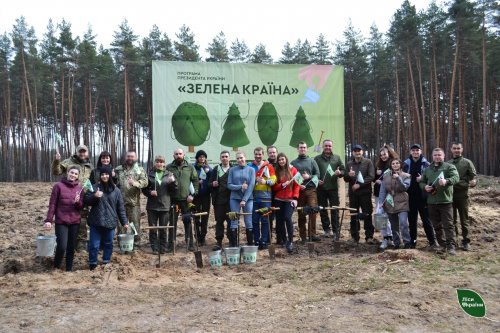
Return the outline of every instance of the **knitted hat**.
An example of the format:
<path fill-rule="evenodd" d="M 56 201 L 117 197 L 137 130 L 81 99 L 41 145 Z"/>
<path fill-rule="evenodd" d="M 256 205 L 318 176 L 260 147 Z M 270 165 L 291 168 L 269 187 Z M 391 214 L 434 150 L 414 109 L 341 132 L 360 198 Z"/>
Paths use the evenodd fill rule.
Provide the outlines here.
<path fill-rule="evenodd" d="M 109 166 L 105 165 L 104 165 L 102 166 L 101 166 L 99 170 L 101 175 L 104 174 L 108 174 L 110 177 L 112 174 L 112 170 Z"/>
<path fill-rule="evenodd" d="M 203 150 L 198 150 L 195 156 L 196 160 L 201 156 L 205 156 L 206 159 L 207 157 L 207 155 L 205 151 Z"/>

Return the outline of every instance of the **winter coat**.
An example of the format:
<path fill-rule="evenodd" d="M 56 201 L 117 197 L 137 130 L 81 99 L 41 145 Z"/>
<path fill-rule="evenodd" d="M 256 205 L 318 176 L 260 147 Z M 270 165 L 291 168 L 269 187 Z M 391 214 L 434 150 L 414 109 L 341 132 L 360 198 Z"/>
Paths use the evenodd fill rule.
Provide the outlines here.
<path fill-rule="evenodd" d="M 380 189 L 378 202 L 379 206 L 383 206 L 385 211 L 390 214 L 396 214 L 401 212 L 405 212 L 409 211 L 409 197 L 407 191 L 408 187 L 410 186 L 411 178 L 410 174 L 402 172 L 399 172 L 399 177 L 396 179 L 393 178 L 392 172 L 383 173 L 383 177 Z M 394 203 L 394 207 L 386 201 L 388 193 L 392 195 Z"/>
<path fill-rule="evenodd" d="M 199 186 L 197 195 L 200 196 L 210 195 L 209 179 L 212 173 L 212 168 L 208 165 L 203 165 L 203 169 L 206 175 L 205 179 L 200 183 L 201 178 L 200 177 L 202 166 L 201 166 L 194 162 L 193 167 L 195 168 L 198 178 L 198 182 Z"/>
<path fill-rule="evenodd" d="M 170 197 L 175 200 L 185 200 L 190 194 L 189 188 L 191 182 L 195 191 L 195 196 L 198 192 L 199 186 L 199 181 L 196 170 L 194 167 L 185 160 L 183 160 L 181 164 L 177 165 L 175 161 L 167 165 L 166 170 L 171 172 L 174 176 L 177 181 L 177 191 Z"/>
<path fill-rule="evenodd" d="M 436 166 L 433 162 L 427 169 L 426 169 L 419 184 L 421 189 L 424 190 L 426 185 L 434 185 L 437 191 L 435 194 L 427 196 L 427 204 L 448 204 L 453 202 L 453 187 L 459 180 L 459 175 L 457 170 L 454 165 L 449 163 L 444 162 Z M 443 172 L 444 177 L 447 181 L 446 185 L 444 186 L 439 185 L 437 180 L 441 172 Z"/>
<path fill-rule="evenodd" d="M 351 159 L 347 164 L 346 168 L 346 172 L 344 176 L 344 181 L 349 182 L 349 195 L 355 195 L 372 194 L 372 187 L 371 185 L 374 179 L 375 175 L 374 165 L 371 160 L 366 158 L 362 158 L 360 162 L 356 162 L 355 159 Z M 363 183 L 358 183 L 357 178 L 360 171 L 364 181 Z M 354 192 L 351 187 L 355 184 L 359 184 L 360 188 Z M 351 166 L 355 174 L 352 178 L 349 174 Z"/>
<path fill-rule="evenodd" d="M 148 186 L 142 189 L 142 192 L 147 198 L 146 210 L 163 211 L 169 211 L 171 203 L 171 194 L 176 192 L 177 188 L 177 182 L 175 178 L 171 172 L 165 170 L 161 179 L 157 179 L 157 170 L 153 168 L 148 175 Z M 150 192 L 155 191 L 157 192 L 157 196 L 152 196 Z"/>
<path fill-rule="evenodd" d="M 88 216 L 88 225 L 92 226 L 103 227 L 108 229 L 112 229 L 116 228 L 118 219 L 123 227 L 127 223 L 127 219 L 122 195 L 119 189 L 115 186 L 110 184 L 106 189 L 102 184 L 93 184 L 94 191 L 88 191 L 85 195 L 85 204 L 91 206 Z M 98 189 L 103 191 L 103 196 L 99 198 L 95 197 L 95 193 Z"/>
<path fill-rule="evenodd" d="M 122 194 L 125 205 L 130 206 L 140 206 L 140 198 L 141 190 L 148 185 L 148 181 L 146 173 L 144 169 L 136 162 L 130 169 L 127 165 L 121 165 L 115 168 L 115 173 L 117 182 L 116 185 L 120 190 Z M 133 179 L 133 184 L 131 185 L 128 184 L 128 180 L 129 178 Z"/>
<path fill-rule="evenodd" d="M 209 185 L 211 190 L 212 203 L 215 207 L 215 205 L 224 205 L 229 203 L 231 192 L 227 187 L 228 181 L 229 169 L 221 176 L 218 175 L 219 171 L 222 167 L 219 163 L 212 171 L 209 181 Z M 218 181 L 218 187 L 213 187 L 212 185 L 214 181 Z"/>
<path fill-rule="evenodd" d="M 324 181 L 323 185 L 319 186 L 323 190 L 334 190 L 338 189 L 338 178 L 342 178 L 345 173 L 345 168 L 339 155 L 333 154 L 329 156 L 324 154 L 319 154 L 314 159 L 318 165 L 319 171 L 319 179 Z M 326 171 L 329 165 L 334 173 L 331 177 Z M 338 167 L 341 174 L 338 177 L 335 172 Z"/>
<path fill-rule="evenodd" d="M 315 160 L 307 156 L 299 156 L 289 164 L 295 167 L 300 174 L 304 174 L 305 173 L 309 174 L 312 178 L 314 176 L 318 177 L 319 182 L 320 173 L 319 168 Z M 310 179 L 304 181 L 302 185 L 306 185 L 306 189 L 316 188 L 316 186 L 312 180 Z"/>
<path fill-rule="evenodd" d="M 283 176 L 278 181 L 275 185 L 273 185 L 272 189 L 274 193 L 274 197 L 276 200 L 289 201 L 294 200 L 298 200 L 300 193 L 300 186 L 294 181 L 290 182 L 287 187 L 283 188 L 283 184 L 289 180 Z M 291 177 L 295 176 L 298 172 L 296 168 L 292 166 L 290 166 Z"/>
<path fill-rule="evenodd" d="M 49 202 L 49 207 L 45 221 L 52 223 L 55 215 L 55 224 L 80 224 L 80 211 L 83 207 L 83 200 L 84 196 L 82 192 L 82 187 L 78 181 L 73 182 L 64 177 L 63 179 L 54 185 Z M 75 198 L 78 193 L 80 194 L 80 200 L 75 203 Z"/>
<path fill-rule="evenodd" d="M 52 163 L 52 174 L 55 176 L 66 175 L 68 169 L 73 166 L 78 166 L 80 170 L 79 179 L 80 184 L 84 184 L 90 177 L 93 167 L 89 159 L 82 161 L 78 159 L 77 155 L 74 155 L 69 158 L 62 161 L 58 160 L 54 160 Z"/>
<path fill-rule="evenodd" d="M 461 157 L 454 158 L 448 161 L 448 163 L 453 164 L 456 168 L 458 172 L 459 176 L 459 180 L 454 186 L 454 198 L 468 197 L 469 182 L 475 178 L 477 174 L 474 164 L 470 160 L 460 156 Z"/>

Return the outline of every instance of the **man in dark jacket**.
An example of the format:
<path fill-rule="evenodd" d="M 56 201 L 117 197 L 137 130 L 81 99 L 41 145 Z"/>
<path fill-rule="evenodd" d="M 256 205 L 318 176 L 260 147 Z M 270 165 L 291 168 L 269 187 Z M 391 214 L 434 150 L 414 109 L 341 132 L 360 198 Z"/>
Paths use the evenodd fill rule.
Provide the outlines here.
<path fill-rule="evenodd" d="M 340 204 L 339 197 L 338 179 L 344 176 L 345 168 L 339 155 L 333 154 L 332 150 L 333 146 L 333 141 L 328 139 L 323 141 L 323 149 L 322 154 L 318 155 L 314 158 L 318 165 L 320 173 L 318 191 L 317 189 L 318 205 L 325 207 L 334 205 L 337 206 Z M 339 218 L 337 210 L 331 210 L 331 222 L 327 210 L 322 210 L 320 213 L 321 221 L 325 236 L 330 237 L 328 236 L 336 237 L 339 226 Z"/>
<path fill-rule="evenodd" d="M 210 194 L 209 179 L 213 169 L 207 164 L 207 153 L 203 150 L 199 150 L 195 156 L 196 162 L 192 165 L 195 167 L 199 181 L 199 189 L 197 195 L 195 195 L 193 202 L 197 212 L 210 212 Z M 205 240 L 208 229 L 208 220 L 209 214 L 199 217 L 195 217 L 196 235 L 200 246 L 205 246 Z"/>
<path fill-rule="evenodd" d="M 272 231 L 275 230 L 276 234 L 276 244 L 281 245 L 283 244 L 283 239 L 282 241 L 281 236 L 284 231 L 279 230 L 280 226 L 276 225 L 274 228 L 275 215 L 274 211 L 268 215 L 270 227 L 269 226 L 270 232 L 269 239 L 270 243 L 272 239 Z M 277 160 L 277 156 L 278 152 L 276 146 L 268 146 L 267 149 L 268 161 L 270 165 L 272 165 L 275 171 L 278 163 Z M 271 206 L 276 207 L 277 205 L 274 199 L 274 192 L 272 192 L 272 199 Z"/>
<path fill-rule="evenodd" d="M 189 251 L 194 251 L 192 227 L 190 218 L 187 214 L 191 213 L 188 204 L 192 204 L 194 197 L 198 191 L 199 185 L 197 173 L 193 165 L 189 164 L 184 158 L 184 151 L 179 148 L 174 151 L 174 161 L 168 165 L 166 169 L 172 173 L 177 181 L 177 191 L 171 195 L 172 203 L 179 209 L 183 215 L 183 222 L 185 230 L 185 238 Z M 174 228 L 174 233 L 169 233 L 169 243 L 173 245 L 173 237 L 176 232 L 176 228 Z M 176 209 L 173 223 L 176 227 L 176 222 L 178 218 L 178 210 Z"/>
<path fill-rule="evenodd" d="M 229 151 L 225 150 L 220 153 L 220 159 L 221 163 L 216 166 L 212 171 L 209 181 L 209 185 L 211 190 L 211 194 L 216 224 L 215 229 L 215 236 L 217 244 L 214 250 L 221 249 L 224 236 L 224 222 L 226 222 L 227 234 L 229 237 L 230 220 L 226 213 L 230 211 L 230 199 L 231 191 L 227 188 L 229 170 L 231 166 L 230 163 L 230 155 Z M 232 243 L 237 243 L 234 239 Z"/>
<path fill-rule="evenodd" d="M 419 184 L 420 188 L 428 193 L 427 200 L 429 215 L 435 231 L 437 240 L 440 246 L 446 247 L 448 254 L 455 255 L 455 236 L 452 213 L 453 193 L 453 187 L 459 180 L 459 176 L 457 170 L 454 165 L 444 162 L 445 154 L 442 148 L 435 148 L 432 153 L 433 163 L 425 171 Z"/>
<path fill-rule="evenodd" d="M 366 243 L 371 244 L 377 243 L 373 240 L 374 231 L 374 227 L 372 223 L 372 213 L 373 209 L 371 200 L 372 190 L 372 185 L 375 175 L 374 165 L 370 159 L 363 157 L 363 147 L 357 144 L 352 146 L 352 154 L 353 158 L 347 163 L 347 169 L 343 179 L 349 183 L 349 204 L 350 208 L 361 209 L 363 216 Z M 359 233 L 360 229 L 359 215 L 351 217 L 350 231 L 353 240 L 358 244 L 360 237 Z"/>
<path fill-rule="evenodd" d="M 55 176 L 66 174 L 67 170 L 71 167 L 75 165 L 79 167 L 80 171 L 79 181 L 82 186 L 87 183 L 92 172 L 93 168 L 92 164 L 90 162 L 88 149 L 86 145 L 79 145 L 76 149 L 76 153 L 69 158 L 61 161 L 61 155 L 57 152 L 52 163 L 52 174 Z M 76 251 L 87 250 L 87 221 L 88 209 L 84 207 L 81 211 L 81 216 L 76 249 Z"/>
<path fill-rule="evenodd" d="M 451 149 L 453 158 L 447 162 L 452 164 L 456 167 L 459 174 L 459 182 L 454 185 L 453 190 L 453 217 L 456 235 L 458 236 L 458 217 L 460 220 L 463 250 L 468 252 L 470 249 L 470 239 L 468 238 L 469 230 L 469 217 L 468 213 L 469 203 L 469 187 L 475 187 L 477 183 L 476 178 L 477 173 L 473 163 L 470 160 L 463 157 L 463 147 L 462 143 L 453 143 Z"/>
<path fill-rule="evenodd" d="M 403 172 L 411 174 L 411 181 L 410 186 L 407 191 L 409 196 L 409 210 L 408 217 L 410 233 L 410 248 L 416 248 L 417 236 L 417 220 L 419 215 L 422 222 L 427 239 L 430 247 L 437 247 L 434 230 L 430 221 L 427 204 L 427 194 L 420 189 L 419 183 L 426 168 L 430 165 L 426 158 L 423 156 L 421 146 L 418 144 L 413 144 L 410 148 L 410 157 L 404 161 Z"/>
<path fill-rule="evenodd" d="M 155 157 L 155 165 L 148 175 L 148 186 L 142 189 L 142 193 L 148 198 L 146 206 L 149 226 L 168 226 L 169 214 L 171 203 L 170 194 L 175 192 L 177 188 L 177 183 L 172 173 L 165 170 L 165 157 L 159 155 Z M 167 244 L 167 231 L 163 229 L 149 231 L 149 239 L 150 245 L 154 254 L 158 254 L 158 250 L 162 254 L 173 249 L 173 244 Z M 169 233 L 173 233 L 172 228 Z M 159 247 L 158 244 L 158 236 L 159 238 Z"/>

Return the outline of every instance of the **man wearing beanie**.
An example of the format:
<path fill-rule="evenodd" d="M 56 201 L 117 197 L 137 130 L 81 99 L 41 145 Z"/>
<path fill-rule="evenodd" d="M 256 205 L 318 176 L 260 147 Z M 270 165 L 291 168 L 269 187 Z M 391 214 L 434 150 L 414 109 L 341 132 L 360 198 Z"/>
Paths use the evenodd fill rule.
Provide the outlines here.
<path fill-rule="evenodd" d="M 193 203 L 197 212 L 209 212 L 210 208 L 210 194 L 209 179 L 213 169 L 207 164 L 207 153 L 203 150 L 198 150 L 195 156 L 196 162 L 192 164 L 196 170 L 198 178 L 199 188 L 198 193 L 194 197 Z M 208 227 L 208 219 L 209 215 L 208 214 L 201 217 L 195 217 L 196 235 L 200 246 L 204 246 Z"/>

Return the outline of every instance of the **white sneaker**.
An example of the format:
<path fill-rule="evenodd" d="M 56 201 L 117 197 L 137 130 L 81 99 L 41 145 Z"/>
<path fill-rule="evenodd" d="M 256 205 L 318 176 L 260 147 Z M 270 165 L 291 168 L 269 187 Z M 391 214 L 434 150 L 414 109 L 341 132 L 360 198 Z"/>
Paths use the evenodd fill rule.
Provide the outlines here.
<path fill-rule="evenodd" d="M 388 246 L 388 242 L 385 238 L 381 243 L 382 244 L 378 247 L 382 250 L 385 250 Z"/>

